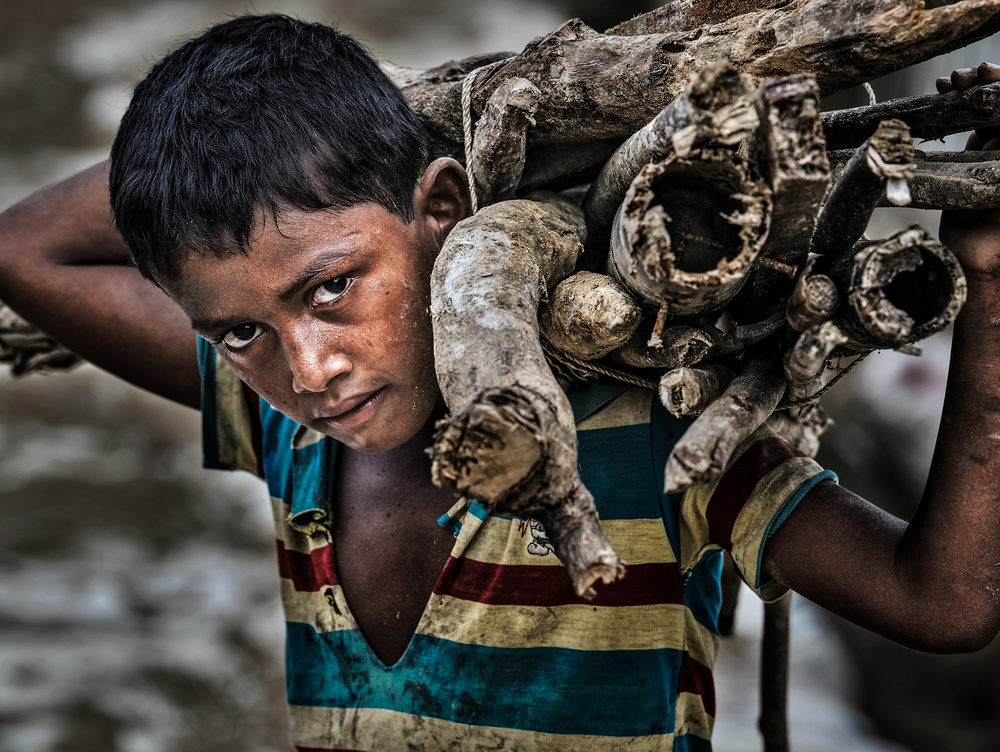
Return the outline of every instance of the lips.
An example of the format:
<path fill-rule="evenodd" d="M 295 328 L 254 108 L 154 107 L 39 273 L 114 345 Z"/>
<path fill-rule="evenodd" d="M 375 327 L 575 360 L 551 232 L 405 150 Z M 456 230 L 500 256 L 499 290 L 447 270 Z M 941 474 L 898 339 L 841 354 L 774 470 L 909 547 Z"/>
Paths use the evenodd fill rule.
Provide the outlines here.
<path fill-rule="evenodd" d="M 367 408 L 373 405 L 384 394 L 385 386 L 370 392 L 339 400 L 335 403 L 325 407 L 322 414 L 318 416 L 318 420 L 341 423 L 347 421 L 363 412 Z"/>

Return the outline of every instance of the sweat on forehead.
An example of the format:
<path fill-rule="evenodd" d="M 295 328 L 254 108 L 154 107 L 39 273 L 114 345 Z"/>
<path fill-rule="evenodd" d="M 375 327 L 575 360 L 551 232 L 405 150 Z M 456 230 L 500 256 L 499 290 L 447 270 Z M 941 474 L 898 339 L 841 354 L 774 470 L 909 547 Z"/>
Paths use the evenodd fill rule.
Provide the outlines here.
<path fill-rule="evenodd" d="M 139 270 L 147 276 L 170 275 L 171 257 L 178 248 L 246 248 L 260 215 L 292 208 L 312 211 L 371 202 L 410 222 L 413 190 L 430 157 L 427 135 L 403 96 L 356 41 L 328 26 L 302 22 L 280 15 L 245 16 L 211 28 L 161 60 L 137 86 L 111 151 L 111 204 L 118 229 L 130 247 Z"/>

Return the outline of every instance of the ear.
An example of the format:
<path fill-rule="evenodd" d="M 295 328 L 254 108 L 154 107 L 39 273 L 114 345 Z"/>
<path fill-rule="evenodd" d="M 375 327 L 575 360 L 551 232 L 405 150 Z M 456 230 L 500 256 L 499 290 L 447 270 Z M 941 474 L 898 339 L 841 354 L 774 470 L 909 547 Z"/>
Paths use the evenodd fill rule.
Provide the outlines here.
<path fill-rule="evenodd" d="M 414 208 L 417 220 L 429 222 L 437 237 L 439 247 L 457 223 L 471 214 L 471 204 L 467 174 L 462 166 L 452 158 L 439 158 L 428 166 L 419 182 L 414 195 Z"/>

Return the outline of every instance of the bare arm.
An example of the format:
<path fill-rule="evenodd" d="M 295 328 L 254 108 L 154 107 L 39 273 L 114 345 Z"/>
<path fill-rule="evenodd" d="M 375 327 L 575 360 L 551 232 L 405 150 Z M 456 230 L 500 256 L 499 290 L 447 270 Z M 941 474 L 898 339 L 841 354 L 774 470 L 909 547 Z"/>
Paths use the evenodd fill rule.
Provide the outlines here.
<path fill-rule="evenodd" d="M 968 282 L 969 298 L 955 325 L 950 372 L 944 410 L 928 481 L 919 507 L 909 525 L 830 482 L 821 483 L 808 494 L 767 545 L 764 566 L 770 574 L 817 603 L 865 627 L 910 646 L 931 651 L 964 651 L 986 646 L 1000 628 L 1000 209 L 976 214 L 968 212 L 945 214 L 940 237 L 961 260 Z M 993 134 L 983 130 L 970 139 L 970 148 L 999 148 Z M 965 69 L 952 77 L 955 86 L 965 88 L 978 80 Z M 1000 69 L 979 68 L 983 81 L 1000 79 Z"/>
<path fill-rule="evenodd" d="M 28 198 L 0 214 L 0 300 L 84 358 L 138 386 L 178 402 L 198 408 L 200 387 L 194 335 L 185 315 L 165 294 L 140 276 L 130 262 L 129 253 L 110 218 L 106 164 L 99 164 Z"/>

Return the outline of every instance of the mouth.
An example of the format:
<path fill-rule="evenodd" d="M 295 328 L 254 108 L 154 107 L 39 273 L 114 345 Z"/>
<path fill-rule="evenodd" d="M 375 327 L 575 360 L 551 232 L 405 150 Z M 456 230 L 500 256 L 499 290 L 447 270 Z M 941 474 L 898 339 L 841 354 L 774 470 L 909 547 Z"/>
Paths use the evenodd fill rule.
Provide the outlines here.
<path fill-rule="evenodd" d="M 385 394 L 386 387 L 381 387 L 375 391 L 342 400 L 327 409 L 327 414 L 319 416 L 318 421 L 340 427 L 349 427 L 360 424 L 370 417 Z"/>

